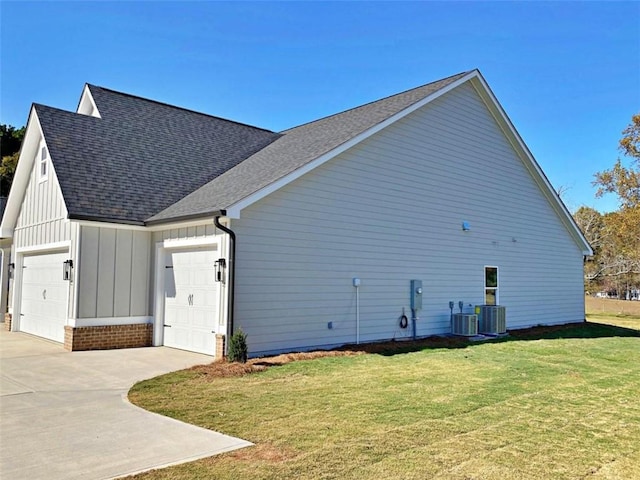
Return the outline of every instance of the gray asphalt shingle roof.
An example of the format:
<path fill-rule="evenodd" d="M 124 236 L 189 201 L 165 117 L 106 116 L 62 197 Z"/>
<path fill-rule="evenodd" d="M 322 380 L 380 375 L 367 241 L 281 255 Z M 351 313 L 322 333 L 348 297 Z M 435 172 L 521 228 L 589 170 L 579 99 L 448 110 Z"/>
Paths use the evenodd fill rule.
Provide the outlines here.
<path fill-rule="evenodd" d="M 278 133 L 218 118 L 94 86 L 88 86 L 101 117 L 96 118 L 40 105 L 35 105 L 70 217 L 127 223 L 163 222 L 213 214 L 225 209 L 329 152 L 457 80 L 469 72 L 459 74 Z"/>
<path fill-rule="evenodd" d="M 96 118 L 40 105 L 35 105 L 70 217 L 143 224 L 146 219 L 166 208 L 234 166 L 279 137 L 277 133 L 90 85 L 89 89 L 102 118 Z"/>
<path fill-rule="evenodd" d="M 325 154 L 437 91 L 454 82 L 469 72 L 465 72 L 327 117 L 284 131 L 281 137 L 234 167 L 148 220 L 153 222 L 192 216 L 212 214 L 225 209 L 301 167 Z"/>

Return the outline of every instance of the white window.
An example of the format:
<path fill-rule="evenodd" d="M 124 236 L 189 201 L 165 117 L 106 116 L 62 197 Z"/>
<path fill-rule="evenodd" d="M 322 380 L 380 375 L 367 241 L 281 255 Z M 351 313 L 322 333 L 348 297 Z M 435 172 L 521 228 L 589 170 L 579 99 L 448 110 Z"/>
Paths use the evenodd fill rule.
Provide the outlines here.
<path fill-rule="evenodd" d="M 41 144 L 38 159 L 38 170 L 39 174 L 38 175 L 39 181 L 46 181 L 48 174 L 48 152 L 46 146 L 43 144 Z"/>
<path fill-rule="evenodd" d="M 485 305 L 498 305 L 498 267 L 490 266 L 485 266 Z"/>

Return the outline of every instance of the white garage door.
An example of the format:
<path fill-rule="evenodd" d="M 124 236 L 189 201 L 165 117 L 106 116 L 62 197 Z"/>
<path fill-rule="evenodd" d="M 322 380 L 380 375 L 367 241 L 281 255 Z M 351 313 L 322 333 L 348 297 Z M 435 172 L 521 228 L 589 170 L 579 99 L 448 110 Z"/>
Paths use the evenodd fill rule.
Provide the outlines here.
<path fill-rule="evenodd" d="M 69 282 L 62 279 L 63 267 L 63 262 L 68 259 L 68 252 L 50 254 L 23 256 L 22 282 L 20 307 L 21 311 L 19 326 L 22 331 L 59 342 L 64 342 L 64 327 L 67 316 L 67 303 Z"/>
<path fill-rule="evenodd" d="M 165 267 L 164 333 L 164 345 L 196 352 L 215 355 L 215 332 L 218 319 L 218 284 L 214 278 L 214 263 L 217 259 L 217 251 L 210 247 L 206 248 L 183 250 L 172 250 L 167 253 Z"/>

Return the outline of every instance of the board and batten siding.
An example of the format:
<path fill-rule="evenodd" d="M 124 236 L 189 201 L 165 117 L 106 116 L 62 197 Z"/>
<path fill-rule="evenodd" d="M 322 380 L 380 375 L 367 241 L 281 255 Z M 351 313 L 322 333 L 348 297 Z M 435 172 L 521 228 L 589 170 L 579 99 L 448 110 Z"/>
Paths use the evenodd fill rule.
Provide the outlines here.
<path fill-rule="evenodd" d="M 39 163 L 34 160 L 14 230 L 12 251 L 13 262 L 16 257 L 16 250 L 28 249 L 32 252 L 46 253 L 51 246 L 69 243 L 69 258 L 73 259 L 76 253 L 74 240 L 78 226 L 67 219 L 68 215 L 56 173 L 50 161 L 48 165 L 48 175 L 46 180 L 39 182 L 38 173 Z M 70 281 L 69 285 L 68 306 L 67 311 L 69 315 L 73 316 L 74 290 Z M 12 312 L 14 300 L 14 281 L 9 281 L 8 306 Z"/>
<path fill-rule="evenodd" d="M 80 253 L 77 279 L 79 283 L 78 290 L 78 318 L 133 317 L 144 317 L 150 315 L 148 302 L 150 279 L 150 233 L 138 230 L 88 226 L 80 226 Z"/>
<path fill-rule="evenodd" d="M 14 232 L 14 248 L 21 248 L 56 243 L 72 240 L 75 226 L 67 219 L 67 211 L 56 174 L 51 163 L 49 163 L 48 178 L 44 181 L 38 181 L 38 162 L 36 161 L 33 166 L 17 220 Z"/>
<path fill-rule="evenodd" d="M 356 342 L 356 292 L 352 278 L 360 278 L 360 342 L 411 337 L 411 324 L 403 330 L 398 323 L 403 314 L 410 318 L 410 279 L 423 280 L 423 309 L 418 313 L 417 335 L 450 333 L 449 301 L 464 301 L 466 313 L 471 313 L 474 305 L 484 303 L 484 266 L 499 267 L 498 302 L 507 308 L 507 326 L 511 329 L 535 325 L 573 322 L 584 320 L 584 296 L 582 280 L 582 253 L 472 86 L 466 84 L 449 92 L 307 174 L 243 210 L 231 226 L 237 235 L 236 306 L 235 325 L 246 332 L 251 355 Z M 462 231 L 463 220 L 469 223 L 470 231 Z"/>

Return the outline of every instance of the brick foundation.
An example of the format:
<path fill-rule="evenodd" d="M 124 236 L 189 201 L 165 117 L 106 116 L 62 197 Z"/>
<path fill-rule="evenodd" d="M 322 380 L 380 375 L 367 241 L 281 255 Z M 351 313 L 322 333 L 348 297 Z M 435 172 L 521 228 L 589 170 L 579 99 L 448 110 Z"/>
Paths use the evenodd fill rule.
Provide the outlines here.
<path fill-rule="evenodd" d="M 10 313 L 5 313 L 4 318 L 5 328 L 7 331 L 11 331 L 12 321 L 12 314 Z"/>
<path fill-rule="evenodd" d="M 215 357 L 217 360 L 221 360 L 225 358 L 225 335 L 223 334 L 216 334 L 216 340 Z"/>
<path fill-rule="evenodd" d="M 145 324 L 138 324 L 116 325 L 100 326 L 78 327 L 65 326 L 64 348 L 70 351 L 95 350 L 146 347 L 152 345 L 153 325 L 149 323 Z"/>

